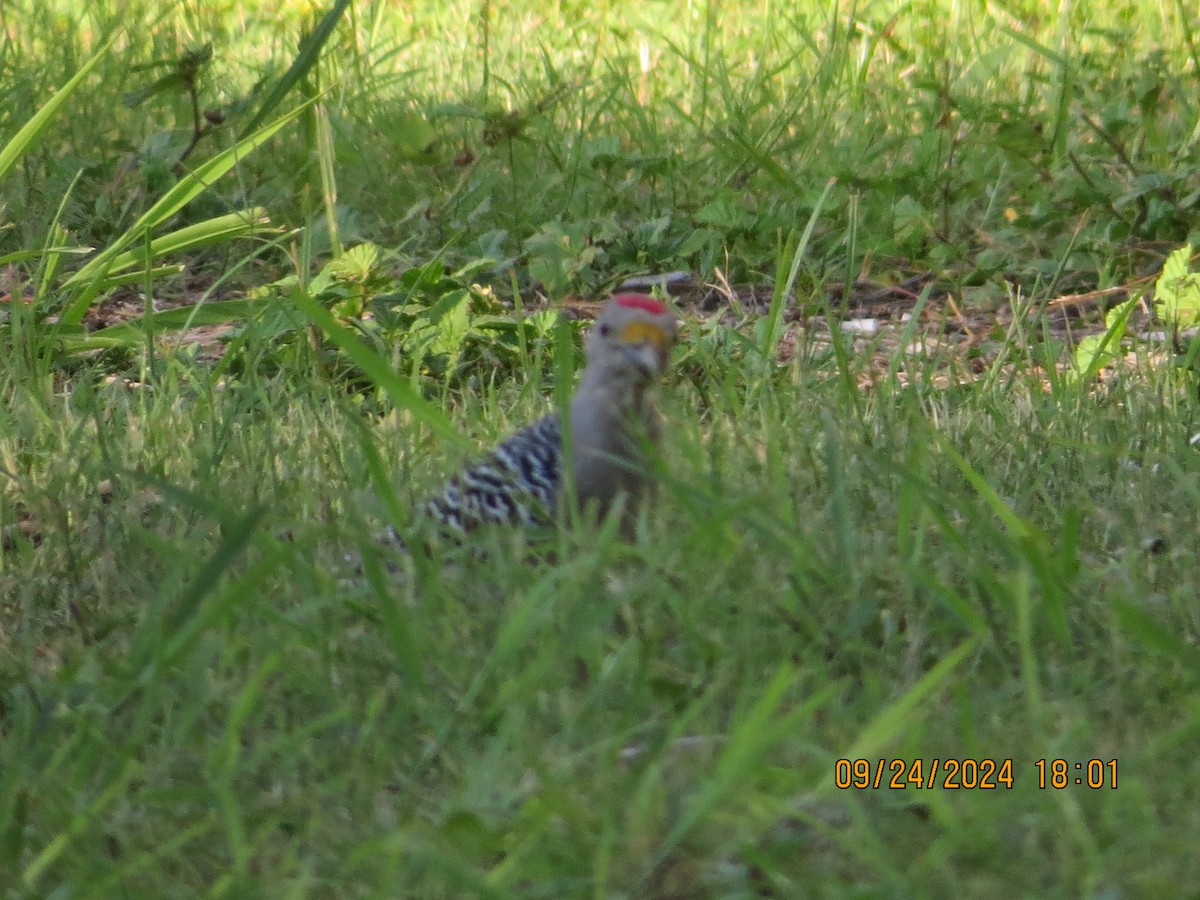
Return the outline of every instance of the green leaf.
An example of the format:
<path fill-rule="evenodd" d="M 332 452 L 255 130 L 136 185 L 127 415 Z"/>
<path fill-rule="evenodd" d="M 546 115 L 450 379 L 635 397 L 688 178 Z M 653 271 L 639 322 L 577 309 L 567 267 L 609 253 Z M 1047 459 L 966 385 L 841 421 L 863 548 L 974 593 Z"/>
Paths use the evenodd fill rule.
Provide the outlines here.
<path fill-rule="evenodd" d="M 1187 328 L 1200 322 L 1200 273 L 1189 272 L 1189 264 L 1193 249 L 1190 243 L 1169 254 L 1155 286 L 1155 297 L 1154 302 L 1157 314 L 1172 329 Z"/>
<path fill-rule="evenodd" d="M 735 204 L 727 197 L 718 197 L 710 202 L 695 213 L 695 220 L 700 223 L 713 226 L 722 231 L 739 230 L 749 228 L 754 222 L 754 215 L 747 210 Z"/>
<path fill-rule="evenodd" d="M 378 246 L 369 242 L 364 242 L 348 249 L 331 261 L 325 268 L 332 280 L 359 284 L 366 283 L 374 274 L 379 264 L 380 254 Z"/>
<path fill-rule="evenodd" d="M 416 113 L 401 113 L 389 124 L 397 149 L 403 158 L 418 158 L 426 155 L 436 139 L 437 132 L 424 117 Z"/>
<path fill-rule="evenodd" d="M 1134 297 L 1108 311 L 1105 318 L 1106 330 L 1102 335 L 1090 335 L 1079 342 L 1074 355 L 1075 377 L 1078 381 L 1089 381 L 1094 378 L 1101 368 L 1117 359 L 1126 330 L 1128 319 L 1140 298 Z"/>
<path fill-rule="evenodd" d="M 470 292 L 463 289 L 451 292 L 441 299 L 433 308 L 431 313 L 436 331 L 436 337 L 430 346 L 431 352 L 449 356 L 448 368 L 453 368 L 461 355 L 466 340 L 471 331 L 470 310 Z"/>

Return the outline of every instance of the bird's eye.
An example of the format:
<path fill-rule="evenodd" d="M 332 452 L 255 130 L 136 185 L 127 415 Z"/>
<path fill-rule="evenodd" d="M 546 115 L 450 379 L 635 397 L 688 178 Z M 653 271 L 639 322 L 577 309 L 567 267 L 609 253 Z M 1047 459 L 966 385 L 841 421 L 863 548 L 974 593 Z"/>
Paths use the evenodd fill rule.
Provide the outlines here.
<path fill-rule="evenodd" d="M 609 336 L 612 330 L 610 324 L 603 323 L 598 326 L 598 331 L 601 337 L 605 337 Z"/>

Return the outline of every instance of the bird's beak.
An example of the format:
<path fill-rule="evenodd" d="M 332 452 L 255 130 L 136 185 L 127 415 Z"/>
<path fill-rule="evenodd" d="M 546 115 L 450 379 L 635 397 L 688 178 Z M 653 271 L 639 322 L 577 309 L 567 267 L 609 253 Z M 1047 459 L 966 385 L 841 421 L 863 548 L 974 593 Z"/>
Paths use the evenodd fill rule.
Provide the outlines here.
<path fill-rule="evenodd" d="M 670 342 L 664 330 L 651 322 L 635 321 L 625 326 L 620 333 L 619 337 L 627 352 L 631 354 L 636 365 L 648 374 L 659 374 L 665 369 L 670 349 Z"/>

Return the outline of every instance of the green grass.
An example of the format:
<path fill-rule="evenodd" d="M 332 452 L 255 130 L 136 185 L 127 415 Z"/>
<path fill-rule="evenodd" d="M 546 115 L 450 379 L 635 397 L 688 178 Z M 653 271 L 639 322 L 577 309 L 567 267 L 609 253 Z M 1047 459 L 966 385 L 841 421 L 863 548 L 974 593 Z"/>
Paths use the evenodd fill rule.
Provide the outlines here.
<path fill-rule="evenodd" d="M 296 3 L 269 14 L 233 0 L 205 5 L 5 3 L 0 61 L 0 150 L 120 24 L 120 38 L 0 180 L 0 256 L 58 246 L 131 251 L 132 286 L 78 278 L 76 255 L 13 257 L 11 300 L 0 322 L 0 896 L 627 897 L 1175 897 L 1200 880 L 1200 612 L 1198 398 L 1185 335 L 1176 355 L 1127 332 L 1120 362 L 1081 383 L 1044 366 L 1072 358 L 1044 311 L 1052 297 L 1155 276 L 1168 252 L 1196 237 L 1197 17 L 1182 4 L 972 5 L 612 4 L 353 5 L 307 68 L 295 40 L 320 17 Z M 765 287 L 771 304 L 682 309 L 684 338 L 662 392 L 670 423 L 660 507 L 632 544 L 607 529 L 565 530 L 536 552 L 510 538 L 398 560 L 371 537 L 463 458 L 547 409 L 573 346 L 537 310 L 537 296 L 598 295 L 627 275 L 678 268 Z M 193 170 L 224 157 L 298 58 L 304 79 L 265 118 L 297 117 L 170 216 L 153 219 L 160 199 L 189 189 L 173 167 L 193 137 L 191 103 L 179 85 L 130 108 L 121 99 L 171 70 L 137 68 L 209 43 L 214 55 L 195 83 L 201 104 L 227 116 L 183 162 Z M 885 282 L 928 270 L 937 277 L 919 301 L 933 317 L 897 340 L 825 342 L 826 283 L 861 277 Z M 838 759 L 1012 759 L 1011 789 L 838 789 Z M 900 349 L 953 325 L 946 294 L 977 323 L 1009 305 L 1031 319 L 986 327 L 977 351 Z M 1117 760 L 1117 788 L 1039 788 L 1036 760 Z M 97 340 L 55 318 L 153 300 L 174 308 Z M 162 336 L 191 323 L 232 322 L 219 362 Z M 258 207 L 279 230 L 214 234 L 217 218 Z M 206 239 L 144 254 L 151 239 L 189 227 Z"/>

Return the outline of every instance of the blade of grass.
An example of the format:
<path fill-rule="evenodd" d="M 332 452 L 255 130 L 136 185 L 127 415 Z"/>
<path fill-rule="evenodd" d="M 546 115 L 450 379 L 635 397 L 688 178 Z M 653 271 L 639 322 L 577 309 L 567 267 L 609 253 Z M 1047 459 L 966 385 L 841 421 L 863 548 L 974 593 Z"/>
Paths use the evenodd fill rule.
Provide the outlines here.
<path fill-rule="evenodd" d="M 1125 600 L 1114 598 L 1111 602 L 1112 613 L 1115 620 L 1125 633 L 1136 638 L 1139 644 L 1148 651 L 1179 663 L 1183 671 L 1190 673 L 1193 677 L 1200 672 L 1200 650 L 1180 638 L 1173 632 L 1165 628 L 1143 610 Z"/>
<path fill-rule="evenodd" d="M 775 359 L 782 334 L 781 323 L 784 309 L 793 292 L 799 269 L 807 253 L 815 229 L 826 202 L 837 182 L 836 177 L 830 177 L 814 206 L 799 240 L 789 240 L 784 247 L 784 251 L 777 257 L 778 261 L 775 284 L 768 313 L 768 324 L 765 335 L 763 350 L 764 356 L 769 360 Z M 785 259 L 790 263 L 784 276 L 783 263 Z"/>
<path fill-rule="evenodd" d="M 178 182 L 106 248 L 65 282 L 63 288 L 77 287 L 80 292 L 66 308 L 59 320 L 66 325 L 76 325 L 80 323 L 95 298 L 105 286 L 104 278 L 127 247 L 141 240 L 144 234 L 158 227 L 206 190 L 222 176 L 303 112 L 302 105 L 207 161 Z M 198 239 L 194 232 L 191 239 Z"/>
<path fill-rule="evenodd" d="M 651 877 L 687 836 L 717 805 L 731 796 L 739 786 L 750 779 L 766 751 L 785 736 L 795 733 L 837 690 L 836 685 L 830 685 L 808 698 L 803 704 L 779 716 L 779 711 L 785 697 L 795 684 L 797 675 L 791 666 L 785 664 L 778 669 L 748 714 L 730 733 L 716 764 L 716 771 L 690 803 L 687 810 L 666 837 L 656 853 L 654 864 L 643 879 Z"/>
<path fill-rule="evenodd" d="M 119 272 L 132 267 L 144 267 L 147 261 L 171 254 L 181 253 L 241 238 L 280 233 L 280 229 L 268 227 L 270 220 L 265 209 L 256 207 L 195 223 L 157 237 L 150 241 L 148 250 L 144 248 L 124 252 L 114 257 L 109 268 L 109 273 Z"/>
<path fill-rule="evenodd" d="M 971 638 L 960 644 L 920 678 L 906 693 L 879 713 L 860 733 L 847 752 L 843 756 L 850 759 L 870 758 L 878 755 L 880 751 L 903 732 L 905 728 L 913 719 L 921 705 L 947 682 L 956 669 L 977 647 L 979 639 Z"/>
<path fill-rule="evenodd" d="M 319 62 L 321 52 L 346 9 L 350 4 L 350 0 L 337 0 L 322 18 L 315 29 L 304 37 L 300 42 L 297 55 L 287 70 L 276 83 L 244 130 L 252 131 L 274 111 L 289 93 Z"/>
<path fill-rule="evenodd" d="M 68 82 L 53 95 L 0 149 L 0 181 L 4 178 L 50 125 L 51 121 L 66 101 L 99 63 L 106 57 L 114 42 L 121 32 L 117 29 L 107 37 L 93 55 Z"/>
<path fill-rule="evenodd" d="M 120 775 L 97 794 L 87 807 L 76 814 L 65 830 L 56 835 L 26 867 L 22 873 L 22 880 L 27 889 L 34 889 L 47 869 L 67 850 L 73 840 L 86 830 L 96 819 L 104 809 L 124 794 L 130 782 L 141 769 L 141 764 L 135 759 L 129 758 Z"/>
<path fill-rule="evenodd" d="M 350 358 L 376 385 L 387 393 L 396 407 L 407 411 L 419 422 L 424 424 L 439 437 L 457 448 L 468 451 L 474 448 L 451 424 L 445 414 L 420 396 L 411 384 L 392 370 L 386 360 L 364 344 L 352 331 L 337 322 L 331 314 L 302 291 L 297 289 L 291 293 L 291 298 L 304 315 Z"/>

